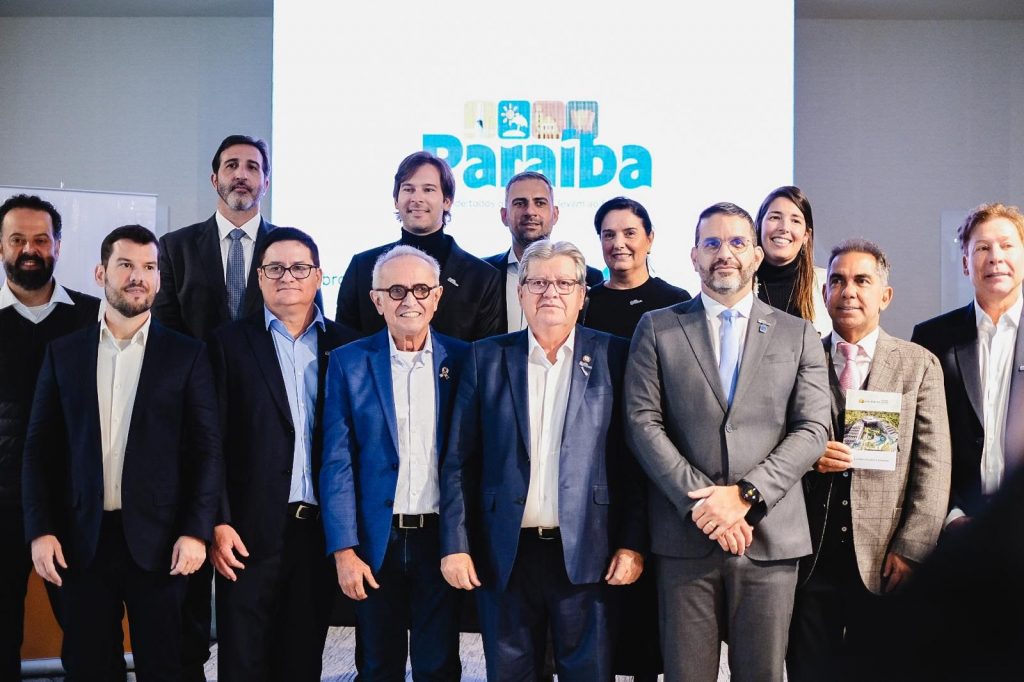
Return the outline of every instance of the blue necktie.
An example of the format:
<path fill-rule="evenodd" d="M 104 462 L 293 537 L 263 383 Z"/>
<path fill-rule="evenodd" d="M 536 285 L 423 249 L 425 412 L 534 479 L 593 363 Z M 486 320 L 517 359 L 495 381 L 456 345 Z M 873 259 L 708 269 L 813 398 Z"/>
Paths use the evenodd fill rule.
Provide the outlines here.
<path fill-rule="evenodd" d="M 719 374 L 723 390 L 727 397 L 728 405 L 732 403 L 738 372 L 740 331 L 736 321 L 740 314 L 737 310 L 727 309 L 720 314 L 721 321 L 720 338 L 720 351 Z"/>
<path fill-rule="evenodd" d="M 246 283 L 246 278 L 244 270 L 244 261 L 241 240 L 245 233 L 241 228 L 235 228 L 228 235 L 231 241 L 228 254 L 226 273 L 226 282 L 228 309 L 232 320 L 237 320 L 241 315 Z"/>

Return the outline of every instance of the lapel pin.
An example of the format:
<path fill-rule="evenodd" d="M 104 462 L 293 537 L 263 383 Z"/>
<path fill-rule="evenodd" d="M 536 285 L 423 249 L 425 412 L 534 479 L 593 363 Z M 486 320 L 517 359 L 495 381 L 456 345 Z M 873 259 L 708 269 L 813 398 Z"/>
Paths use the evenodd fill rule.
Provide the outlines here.
<path fill-rule="evenodd" d="M 769 323 L 763 319 L 757 319 L 758 325 L 758 331 L 763 334 L 766 333 L 769 327 Z"/>
<path fill-rule="evenodd" d="M 458 287 L 460 286 L 458 282 L 452 277 L 448 277 L 446 281 L 450 282 L 453 286 Z"/>
<path fill-rule="evenodd" d="M 580 361 L 579 366 L 584 374 L 588 378 L 592 369 L 591 361 L 591 357 L 588 355 L 584 355 Z"/>
<path fill-rule="evenodd" d="M 439 375 L 440 379 L 445 380 L 449 380 L 449 368 L 446 366 L 442 366 L 440 369 L 440 373 Z"/>

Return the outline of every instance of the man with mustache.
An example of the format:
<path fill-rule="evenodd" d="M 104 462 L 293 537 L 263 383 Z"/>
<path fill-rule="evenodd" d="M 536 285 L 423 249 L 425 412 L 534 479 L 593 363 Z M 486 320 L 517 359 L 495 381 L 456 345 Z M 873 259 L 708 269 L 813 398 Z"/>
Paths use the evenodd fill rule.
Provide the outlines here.
<path fill-rule="evenodd" d="M 32 560 L 38 575 L 61 588 L 64 635 L 61 658 L 69 680 L 108 680 L 113 675 L 106 652 L 121 644 L 118 625 L 127 606 L 137 677 L 150 680 L 180 680 L 181 601 L 187 577 L 204 563 L 224 475 L 212 374 L 204 344 L 156 323 L 149 312 L 160 285 L 156 235 L 140 225 L 116 228 L 103 241 L 94 280 L 103 287 L 107 304 L 101 321 L 52 342 L 46 349 L 26 436 L 23 463 L 23 490 L 26 536 L 31 542 Z"/>
<path fill-rule="evenodd" d="M 61 216 L 53 205 L 36 196 L 22 194 L 10 198 L 0 206 L 0 247 L 6 278 L 0 290 L 0 401 L 0 546 L 8 559 L 0 563 L 0 679 L 19 679 L 25 598 L 31 559 L 25 540 L 21 499 L 21 464 L 24 441 L 38 373 L 47 342 L 97 321 L 99 299 L 62 287 L 52 277 L 61 246 Z M 49 590 L 54 612 L 59 619 L 57 590 Z"/>
<path fill-rule="evenodd" d="M 501 312 L 498 333 L 519 331 L 526 326 L 525 317 L 518 300 L 519 263 L 525 248 L 536 241 L 549 238 L 559 216 L 559 210 L 553 199 L 553 188 L 550 181 L 544 174 L 534 171 L 523 171 L 513 176 L 505 187 L 505 206 L 500 209 L 502 223 L 507 226 L 512 238 L 510 250 L 482 259 L 504 275 L 504 285 L 501 289 Z M 586 284 L 588 288 L 603 281 L 602 272 L 587 265 L 586 272 Z"/>
<path fill-rule="evenodd" d="M 633 337 L 625 381 L 626 432 L 635 455 L 651 479 L 649 517 L 658 584 L 665 680 L 714 680 L 718 675 L 721 636 L 728 632 L 730 669 L 737 679 L 781 680 L 796 586 L 798 558 L 812 551 L 800 479 L 824 451 L 831 410 L 827 374 L 820 339 L 810 323 L 774 310 L 754 297 L 751 280 L 763 257 L 749 213 L 732 203 L 719 203 L 704 210 L 699 217 L 691 260 L 702 281 L 701 294 L 693 300 L 644 314 Z"/>

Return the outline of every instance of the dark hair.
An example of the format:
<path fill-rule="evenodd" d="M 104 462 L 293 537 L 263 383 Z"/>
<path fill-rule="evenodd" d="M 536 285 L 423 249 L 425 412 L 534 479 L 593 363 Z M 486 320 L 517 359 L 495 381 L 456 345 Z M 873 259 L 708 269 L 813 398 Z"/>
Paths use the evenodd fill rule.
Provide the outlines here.
<path fill-rule="evenodd" d="M 891 269 L 888 259 L 882 249 L 874 242 L 861 238 L 851 238 L 841 242 L 833 247 L 828 260 L 828 269 L 831 274 L 831 267 L 836 258 L 847 253 L 861 253 L 872 256 L 876 262 L 876 270 L 883 285 L 887 285 Z"/>
<path fill-rule="evenodd" d="M 720 202 L 706 208 L 700 213 L 695 230 L 695 245 L 699 244 L 699 233 L 700 223 L 706 219 L 718 214 L 743 218 L 750 226 L 751 231 L 755 232 L 753 220 L 750 215 L 746 210 L 735 204 L 730 202 Z"/>
<path fill-rule="evenodd" d="M 285 241 L 295 241 L 301 243 L 309 249 L 313 263 L 316 267 L 320 267 L 319 251 L 315 242 L 310 235 L 295 227 L 276 227 L 263 238 L 255 254 L 255 263 L 262 266 L 264 257 L 267 250 L 272 244 Z"/>
<path fill-rule="evenodd" d="M 769 193 L 760 206 L 755 223 L 755 231 L 758 245 L 762 245 L 761 234 L 762 223 L 772 202 L 779 198 L 785 198 L 793 202 L 802 213 L 808 237 L 797 256 L 799 262 L 792 295 L 796 300 L 791 302 L 804 320 L 814 320 L 814 301 L 821 294 L 815 290 L 814 266 L 813 262 L 814 254 L 813 242 L 814 234 L 811 206 L 808 199 L 801 189 L 795 186 L 782 186 Z"/>
<path fill-rule="evenodd" d="M 645 206 L 634 200 L 623 196 L 619 196 L 611 199 L 602 204 L 598 209 L 594 218 L 594 224 L 596 232 L 600 237 L 603 221 L 608 213 L 617 210 L 627 210 L 637 217 L 641 219 L 645 232 L 649 237 L 652 232 L 653 228 L 651 220 Z"/>
<path fill-rule="evenodd" d="M 265 177 L 269 177 L 271 172 L 269 153 L 269 149 L 266 141 L 246 135 L 238 134 L 234 134 L 228 136 L 221 142 L 214 155 L 212 161 L 212 169 L 214 174 L 218 174 L 221 163 L 221 155 L 223 151 L 229 147 L 236 145 L 246 145 L 254 147 L 259 151 L 262 159 L 262 163 L 263 173 Z"/>
<path fill-rule="evenodd" d="M 19 194 L 8 198 L 0 207 L 0 226 L 8 213 L 12 210 L 21 208 L 45 212 L 50 216 L 54 239 L 61 239 L 62 221 L 60 214 L 52 204 L 35 195 Z"/>
<path fill-rule="evenodd" d="M 505 188 L 506 201 L 511 187 L 518 182 L 529 180 L 536 180 L 542 182 L 548 187 L 549 193 L 553 198 L 553 186 L 549 178 L 542 173 L 535 171 L 523 171 L 516 174 L 506 183 Z"/>
<path fill-rule="evenodd" d="M 960 243 L 962 253 L 966 256 L 969 242 L 974 229 L 980 224 L 996 218 L 1003 218 L 1008 220 L 1015 226 L 1022 241 L 1024 241 L 1024 216 L 1016 206 L 997 203 L 979 205 L 968 214 L 963 222 L 957 229 L 957 239 Z"/>
<path fill-rule="evenodd" d="M 400 188 L 421 166 L 429 164 L 436 168 L 439 173 L 443 198 L 453 200 L 455 195 L 455 179 L 450 167 L 446 161 L 427 151 L 419 151 L 407 156 L 400 164 L 394 178 L 393 199 L 397 202 Z M 450 210 L 443 211 L 442 226 L 447 224 L 451 217 Z"/>
<path fill-rule="evenodd" d="M 157 238 L 153 232 L 147 228 L 137 224 L 127 225 L 116 228 L 107 235 L 102 241 L 100 251 L 100 260 L 102 265 L 106 267 L 113 250 L 114 243 L 124 239 L 140 245 L 155 244 L 159 253 L 159 246 Z"/>

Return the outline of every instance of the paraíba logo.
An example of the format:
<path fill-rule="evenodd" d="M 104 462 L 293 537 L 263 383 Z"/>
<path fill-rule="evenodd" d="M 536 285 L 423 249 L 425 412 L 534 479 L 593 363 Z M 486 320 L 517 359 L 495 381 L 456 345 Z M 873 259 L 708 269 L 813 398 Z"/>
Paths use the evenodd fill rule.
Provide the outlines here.
<path fill-rule="evenodd" d="M 642 145 L 626 144 L 617 149 L 597 142 L 600 121 L 598 101 L 553 101 L 501 100 L 466 102 L 464 109 L 464 130 L 462 138 L 451 134 L 423 134 L 422 143 L 424 149 L 446 159 L 455 173 L 461 172 L 464 186 L 471 188 L 503 186 L 518 172 L 531 170 L 543 173 L 557 186 L 588 188 L 604 186 L 617 181 L 625 190 L 652 185 L 652 163 L 650 151 Z"/>

